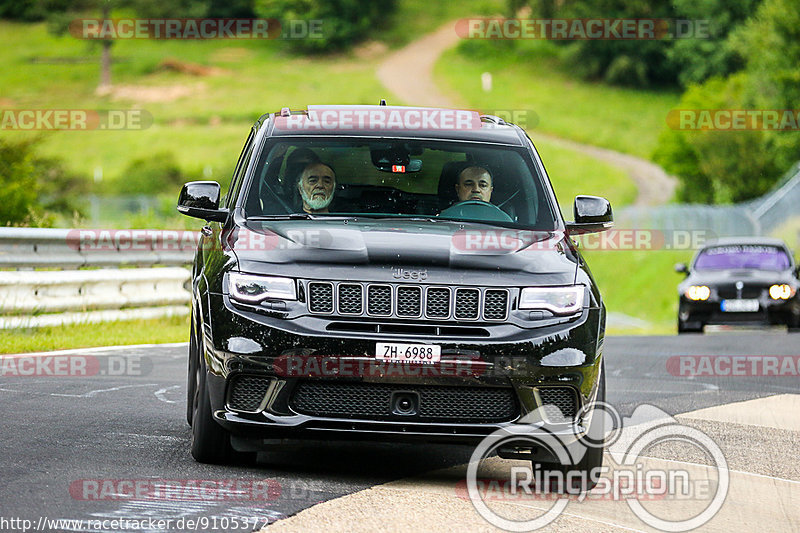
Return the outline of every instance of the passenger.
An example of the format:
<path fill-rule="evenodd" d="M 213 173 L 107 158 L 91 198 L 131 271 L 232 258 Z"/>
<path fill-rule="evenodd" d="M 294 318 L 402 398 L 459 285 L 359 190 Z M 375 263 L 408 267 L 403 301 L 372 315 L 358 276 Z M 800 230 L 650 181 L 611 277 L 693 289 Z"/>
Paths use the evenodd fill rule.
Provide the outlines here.
<path fill-rule="evenodd" d="M 335 173 L 329 165 L 319 162 L 312 162 L 307 165 L 301 174 L 297 182 L 297 187 L 300 193 L 302 199 L 304 211 L 311 214 L 322 213 L 329 213 L 328 209 L 334 195 L 336 183 Z"/>
<path fill-rule="evenodd" d="M 493 189 L 493 180 L 491 174 L 486 168 L 479 166 L 470 166 L 460 172 L 455 186 L 457 198 L 461 202 L 472 200 L 477 200 L 486 202 L 490 202 Z"/>

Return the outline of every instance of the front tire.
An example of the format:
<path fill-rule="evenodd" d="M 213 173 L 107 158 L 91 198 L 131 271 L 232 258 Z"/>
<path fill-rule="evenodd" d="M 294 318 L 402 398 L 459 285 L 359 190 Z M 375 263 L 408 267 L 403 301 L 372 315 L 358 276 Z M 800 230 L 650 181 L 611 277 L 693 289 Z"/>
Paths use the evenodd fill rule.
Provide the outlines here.
<path fill-rule="evenodd" d="M 199 373 L 199 381 L 193 404 L 191 454 L 195 460 L 202 463 L 219 464 L 224 464 L 230 461 L 234 452 L 230 443 L 230 434 L 213 419 L 209 395 L 207 388 L 207 374 L 203 368 Z"/>
<path fill-rule="evenodd" d="M 194 313 L 192 313 L 190 328 L 190 337 L 188 353 L 187 391 L 186 412 L 187 422 L 191 427 L 194 414 L 197 389 L 199 380 L 198 370 L 200 357 L 199 344 L 197 336 L 198 332 Z"/>
<path fill-rule="evenodd" d="M 217 464 L 229 464 L 234 463 L 243 464 L 255 462 L 257 456 L 257 452 L 239 452 L 232 447 L 230 433 L 226 430 L 213 419 L 208 387 L 206 370 L 203 365 L 199 364 L 199 376 L 197 390 L 193 404 L 193 415 L 191 449 L 191 453 L 194 459 L 200 463 Z"/>
<path fill-rule="evenodd" d="M 678 320 L 677 328 L 678 334 L 693 333 L 703 333 L 703 323 L 698 323 L 699 325 L 688 326 L 684 321 Z"/>
<path fill-rule="evenodd" d="M 566 481 L 570 472 L 579 472 L 579 477 L 576 481 L 580 481 L 579 485 L 575 485 L 571 487 L 561 486 L 559 490 L 564 490 L 586 492 L 592 490 L 597 484 L 597 478 L 592 477 L 592 472 L 599 473 L 603 463 L 603 456 L 605 449 L 605 444 L 596 443 L 592 445 L 586 445 L 584 455 L 575 465 L 552 464 L 541 464 L 542 470 L 560 472 L 562 480 Z M 596 412 L 592 418 L 591 425 L 588 435 L 604 439 L 605 433 L 605 419 L 602 412 Z M 606 389 L 604 361 L 601 365 L 601 373 L 596 402 L 605 404 L 606 396 Z M 534 471 L 539 462 L 533 462 Z"/>

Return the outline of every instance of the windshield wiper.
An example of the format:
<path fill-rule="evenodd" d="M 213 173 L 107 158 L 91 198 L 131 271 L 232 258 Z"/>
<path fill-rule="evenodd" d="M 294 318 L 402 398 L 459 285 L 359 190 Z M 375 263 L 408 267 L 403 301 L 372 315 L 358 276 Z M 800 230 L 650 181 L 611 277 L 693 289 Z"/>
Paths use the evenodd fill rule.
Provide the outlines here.
<path fill-rule="evenodd" d="M 246 220 L 309 220 L 317 218 L 311 214 L 305 213 L 291 213 L 289 214 L 265 215 L 248 216 Z"/>

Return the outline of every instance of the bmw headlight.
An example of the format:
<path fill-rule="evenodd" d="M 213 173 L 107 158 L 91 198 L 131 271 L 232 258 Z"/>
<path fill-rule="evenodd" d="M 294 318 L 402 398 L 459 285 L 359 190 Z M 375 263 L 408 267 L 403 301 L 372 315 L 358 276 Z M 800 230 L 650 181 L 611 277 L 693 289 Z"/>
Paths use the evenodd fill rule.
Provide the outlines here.
<path fill-rule="evenodd" d="M 700 286 L 692 285 L 686 290 L 685 294 L 688 299 L 695 301 L 704 301 L 709 299 L 711 292 L 709 287 L 704 285 Z"/>
<path fill-rule="evenodd" d="M 556 314 L 566 314 L 575 313 L 583 307 L 585 286 L 581 285 L 573 285 L 575 286 L 553 287 L 533 287 L 523 288 L 520 295 L 519 309 L 542 309 L 551 311 Z"/>
<path fill-rule="evenodd" d="M 295 280 L 288 278 L 260 276 L 236 273 L 228 273 L 228 287 L 231 298 L 246 303 L 257 303 L 268 298 L 272 299 L 289 300 L 297 300 Z"/>
<path fill-rule="evenodd" d="M 796 292 L 794 288 L 787 284 L 782 284 L 778 285 L 772 285 L 769 289 L 769 294 L 772 299 L 777 300 L 781 299 L 784 300 L 788 299 L 794 296 L 795 292 Z"/>

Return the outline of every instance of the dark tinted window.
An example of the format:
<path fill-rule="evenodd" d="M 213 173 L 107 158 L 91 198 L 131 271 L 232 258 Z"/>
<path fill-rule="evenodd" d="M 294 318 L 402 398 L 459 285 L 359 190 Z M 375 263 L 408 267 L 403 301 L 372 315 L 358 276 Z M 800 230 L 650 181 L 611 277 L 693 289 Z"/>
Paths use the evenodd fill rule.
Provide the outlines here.
<path fill-rule="evenodd" d="M 399 139 L 284 139 L 275 139 L 265 147 L 247 194 L 245 210 L 248 217 L 303 213 L 310 205 L 303 198 L 298 182 L 306 169 L 313 175 L 332 173 L 335 180 L 332 197 L 328 199 L 324 191 L 307 190 L 305 195 L 315 194 L 330 201 L 323 209 L 310 208 L 313 215 L 381 217 L 427 216 L 458 220 L 473 220 L 546 229 L 555 228 L 555 219 L 542 181 L 525 149 L 474 143 Z M 482 197 L 475 193 L 464 203 L 456 185 L 460 178 L 463 189 L 470 173 L 485 178 L 473 180 L 486 191 Z M 317 162 L 325 163 L 327 169 L 309 170 Z M 485 181 L 488 173 L 490 183 L 488 190 Z"/>

